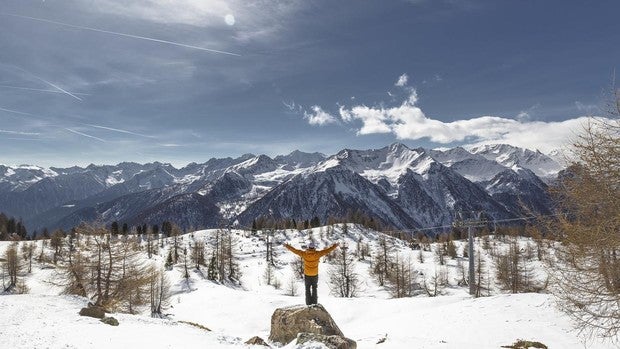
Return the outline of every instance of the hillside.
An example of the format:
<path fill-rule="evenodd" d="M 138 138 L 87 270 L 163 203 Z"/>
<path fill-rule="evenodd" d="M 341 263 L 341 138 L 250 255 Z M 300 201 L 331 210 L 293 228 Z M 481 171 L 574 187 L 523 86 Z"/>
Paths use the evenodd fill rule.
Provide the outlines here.
<path fill-rule="evenodd" d="M 404 242 L 358 226 L 349 225 L 346 234 L 341 226 L 323 227 L 307 231 L 288 230 L 274 232 L 274 275 L 281 285 L 279 289 L 266 284 L 266 243 L 263 235 L 239 230 L 232 230 L 241 273 L 240 284 L 228 282 L 222 283 L 207 280 L 205 268 L 198 270 L 190 268 L 190 279 L 183 279 L 184 266 L 181 261 L 171 270 L 165 272 L 171 283 L 171 299 L 164 319 L 150 318 L 148 307 L 140 309 L 137 315 L 111 314 L 121 322 L 119 327 L 109 327 L 92 318 L 81 317 L 76 313 L 88 303 L 86 298 L 61 294 L 57 270 L 64 263 L 61 257 L 56 267 L 51 262 L 52 251 L 48 246 L 44 251 L 46 263 L 34 262 L 31 275 L 24 271 L 20 274 L 29 290 L 29 294 L 0 296 L 0 336 L 3 347 L 20 348 L 46 347 L 51 348 L 107 348 L 111 347 L 188 348 L 245 348 L 243 342 L 255 335 L 268 339 L 271 315 L 276 308 L 303 303 L 303 282 L 295 278 L 291 265 L 296 257 L 281 246 L 284 240 L 298 247 L 306 243 L 310 235 L 323 247 L 336 240 L 351 250 L 367 245 L 371 256 L 353 262 L 360 281 L 357 298 L 342 298 L 331 295 L 328 283 L 331 264 L 326 259 L 320 264 L 319 301 L 331 314 L 346 336 L 357 341 L 358 348 L 498 348 L 521 339 L 540 341 L 550 348 L 584 348 L 584 342 L 572 328 L 569 319 L 556 308 L 553 297 L 545 292 L 509 294 L 501 285 L 494 272 L 495 257 L 508 249 L 512 241 L 523 251 L 536 251 L 537 243 L 527 238 L 493 237 L 477 238 L 475 247 L 485 264 L 485 297 L 470 298 L 466 286 L 459 286 L 465 242 L 455 241 L 457 257 L 443 256 L 445 265 L 441 265 L 437 252 L 442 243 L 423 244 L 422 250 L 412 249 Z M 393 287 L 381 286 L 369 271 L 384 240 L 393 248 L 393 255 L 410 263 L 415 275 L 412 279 L 412 297 L 393 298 Z M 163 248 L 149 260 L 143 241 L 138 255 L 141 262 L 163 266 L 167 253 L 173 246 L 173 238 L 162 239 Z M 547 281 L 545 269 L 535 254 L 523 259 L 530 279 L 535 283 Z M 203 230 L 180 236 L 181 246 L 209 241 L 215 230 Z M 432 286 L 434 276 L 447 280 L 447 284 L 438 284 L 437 297 L 430 297 L 422 285 Z M 553 258 L 552 243 L 546 242 L 541 245 L 543 258 Z M 614 348 L 612 344 L 589 340 L 588 348 Z M 209 332 L 180 321 L 186 321 L 209 327 Z M 289 296 L 292 279 L 297 289 L 298 296 Z M 0 242 L 0 256 L 9 247 L 9 242 Z"/>

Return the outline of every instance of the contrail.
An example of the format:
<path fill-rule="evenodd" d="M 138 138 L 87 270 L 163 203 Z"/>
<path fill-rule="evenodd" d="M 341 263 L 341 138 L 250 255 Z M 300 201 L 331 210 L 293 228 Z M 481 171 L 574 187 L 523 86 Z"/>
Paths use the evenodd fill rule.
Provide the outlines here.
<path fill-rule="evenodd" d="M 82 136 L 90 138 L 103 142 L 107 142 L 106 140 L 90 135 L 77 131 L 74 130 L 69 128 L 63 128 L 66 130 L 72 133 Z"/>
<path fill-rule="evenodd" d="M 10 140 L 18 140 L 27 141 L 42 141 L 45 139 L 37 138 L 18 138 L 10 137 L 5 139 Z"/>
<path fill-rule="evenodd" d="M 0 134 L 9 134 L 13 135 L 32 136 L 36 136 L 40 135 L 40 133 L 26 132 L 17 131 L 5 130 L 0 129 Z"/>
<path fill-rule="evenodd" d="M 15 110 L 7 109 L 0 107 L 0 111 L 4 111 L 10 113 L 18 114 L 20 115 L 24 115 L 32 117 L 37 117 L 34 115 L 29 113 L 17 111 Z"/>
<path fill-rule="evenodd" d="M 50 90 L 34 88 L 16 86 L 4 85 L 0 85 L 0 88 L 5 88 L 16 89 L 34 91 L 43 92 L 56 93 L 60 93 L 64 94 L 64 92 L 56 90 Z M 73 92 L 74 95 L 77 95 L 90 96 L 90 94 Z"/>
<path fill-rule="evenodd" d="M 31 72 L 20 67 L 13 65 L 15 68 L 30 75 L 38 80 L 39 80 L 64 93 L 80 101 L 82 101 L 82 99 L 58 86 L 42 78 L 37 76 Z"/>
<path fill-rule="evenodd" d="M 212 49 L 180 43 L 176 42 L 153 38 L 118 32 L 111 31 L 89 27 L 76 25 L 45 19 L 33 17 L 14 14 L 6 13 L 0 13 L 0 15 L 10 16 L 25 19 L 48 23 L 74 28 L 109 34 L 138 39 L 161 43 L 194 49 L 215 53 L 236 56 L 241 56 L 240 54 Z"/>
<path fill-rule="evenodd" d="M 35 74 L 30 73 L 32 76 L 41 81 L 51 86 L 76 99 L 80 101 L 82 101 L 82 99 L 58 86 L 48 81 L 34 75 Z"/>
<path fill-rule="evenodd" d="M 148 138 L 156 138 L 153 136 L 151 136 L 138 133 L 126 130 L 119 129 L 108 127 L 98 125 L 88 124 L 83 124 L 90 127 L 103 129 L 117 132 L 134 135 L 143 137 Z"/>

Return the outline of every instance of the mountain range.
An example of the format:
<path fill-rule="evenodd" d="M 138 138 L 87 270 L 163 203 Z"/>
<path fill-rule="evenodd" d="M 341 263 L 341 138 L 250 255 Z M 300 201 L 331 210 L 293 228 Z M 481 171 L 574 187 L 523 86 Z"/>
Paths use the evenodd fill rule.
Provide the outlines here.
<path fill-rule="evenodd" d="M 204 163 L 191 163 L 179 170 L 170 164 L 157 162 L 144 164 L 126 162 L 115 165 L 90 165 L 86 167 L 44 168 L 30 165 L 10 166 L 0 165 L 0 211 L 10 216 L 21 217 L 28 229 L 68 229 L 84 221 L 96 221 L 107 225 L 114 221 L 131 224 L 159 224 L 167 219 L 184 228 L 206 228 L 232 223 L 247 226 L 257 217 L 308 219 L 317 217 L 324 222 L 329 217 L 342 217 L 351 212 L 361 212 L 388 226 L 401 229 L 410 229 L 451 224 L 456 211 L 482 210 L 492 219 L 510 219 L 529 213 L 549 214 L 553 205 L 547 191 L 547 185 L 564 167 L 551 157 L 542 153 L 503 144 L 466 148 L 436 149 L 410 148 L 398 142 L 380 149 L 360 150 L 345 149 L 331 156 L 297 151 L 272 158 L 265 155 L 245 154 L 237 158 L 213 158 Z"/>

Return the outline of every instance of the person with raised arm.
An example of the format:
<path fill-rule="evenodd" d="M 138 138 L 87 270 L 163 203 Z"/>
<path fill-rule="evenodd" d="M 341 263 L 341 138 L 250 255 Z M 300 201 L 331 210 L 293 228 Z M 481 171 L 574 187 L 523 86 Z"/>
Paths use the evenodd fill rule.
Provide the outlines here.
<path fill-rule="evenodd" d="M 318 297 L 317 295 L 318 273 L 318 267 L 320 258 L 328 254 L 340 245 L 337 243 L 323 250 L 317 250 L 315 242 L 309 242 L 307 250 L 299 250 L 284 242 L 284 247 L 301 257 L 303 261 L 304 269 L 305 292 L 306 302 L 307 305 L 317 304 Z"/>

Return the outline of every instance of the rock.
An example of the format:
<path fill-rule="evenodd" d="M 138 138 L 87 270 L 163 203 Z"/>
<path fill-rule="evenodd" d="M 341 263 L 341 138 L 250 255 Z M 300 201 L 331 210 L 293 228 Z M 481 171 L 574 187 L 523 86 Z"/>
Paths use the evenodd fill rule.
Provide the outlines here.
<path fill-rule="evenodd" d="M 265 346 L 270 348 L 270 346 L 261 338 L 257 336 L 255 336 L 246 341 L 245 344 L 254 345 L 260 345 Z"/>
<path fill-rule="evenodd" d="M 296 338 L 300 333 L 319 334 L 326 337 L 333 336 L 345 337 L 332 318 L 321 304 L 308 306 L 302 305 L 276 309 L 271 318 L 271 330 L 269 340 L 283 344 L 287 344 Z"/>
<path fill-rule="evenodd" d="M 90 307 L 83 308 L 80 310 L 79 315 L 102 319 L 105 317 L 105 311 L 103 308 L 96 306 L 88 306 Z"/>
<path fill-rule="evenodd" d="M 118 320 L 113 317 L 105 317 L 99 321 L 109 325 L 114 326 L 118 326 L 119 324 Z"/>
<path fill-rule="evenodd" d="M 301 344 L 312 341 L 321 343 L 325 344 L 328 348 L 333 349 L 356 349 L 356 342 L 343 336 L 335 335 L 328 336 L 320 334 L 310 333 L 300 333 L 297 339 L 296 344 Z"/>

